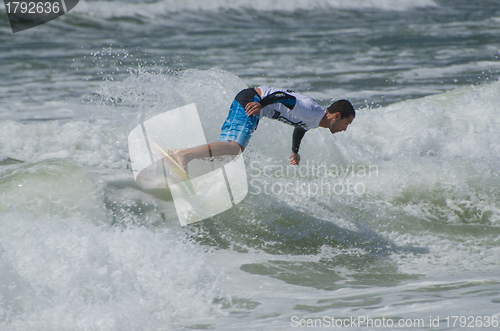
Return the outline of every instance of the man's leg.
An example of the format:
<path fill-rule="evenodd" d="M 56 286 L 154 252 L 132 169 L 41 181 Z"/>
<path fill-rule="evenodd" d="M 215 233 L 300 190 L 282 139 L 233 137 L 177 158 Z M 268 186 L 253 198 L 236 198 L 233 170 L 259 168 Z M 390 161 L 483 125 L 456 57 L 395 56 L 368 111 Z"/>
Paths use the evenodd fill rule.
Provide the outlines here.
<path fill-rule="evenodd" d="M 244 148 L 239 144 L 233 141 L 218 141 L 209 144 L 187 149 L 179 149 L 174 151 L 173 154 L 174 157 L 182 168 L 187 171 L 187 164 L 194 159 L 198 159 L 231 155 L 237 155 L 243 152 Z"/>
<path fill-rule="evenodd" d="M 258 123 L 258 117 L 246 115 L 244 107 L 250 102 L 256 102 L 260 100 L 259 95 L 255 89 L 246 89 L 239 92 L 236 96 L 230 108 L 229 113 L 221 129 L 221 135 L 217 141 L 209 144 L 187 149 L 180 149 L 170 152 L 174 157 L 182 168 L 187 171 L 187 164 L 194 159 L 198 159 L 230 155 L 237 155 L 243 152 L 244 148 L 247 144 Z"/>

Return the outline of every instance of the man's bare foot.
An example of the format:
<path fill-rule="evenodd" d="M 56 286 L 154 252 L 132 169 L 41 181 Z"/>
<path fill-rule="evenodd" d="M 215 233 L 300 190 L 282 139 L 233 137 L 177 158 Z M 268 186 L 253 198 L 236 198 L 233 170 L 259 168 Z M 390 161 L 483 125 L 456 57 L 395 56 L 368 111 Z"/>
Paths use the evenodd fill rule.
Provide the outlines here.
<path fill-rule="evenodd" d="M 187 165 L 186 160 L 184 156 L 183 149 L 175 149 L 177 150 L 172 150 L 172 154 L 169 153 L 176 161 L 182 168 L 187 174 Z"/>
<path fill-rule="evenodd" d="M 177 167 L 178 164 L 187 174 L 187 166 L 184 155 L 183 154 L 184 149 L 168 149 L 165 151 L 168 155 L 168 157 L 163 154 L 162 160 L 163 159 L 171 164 L 171 166 Z M 176 164 L 175 164 L 171 161 L 174 160 Z"/>

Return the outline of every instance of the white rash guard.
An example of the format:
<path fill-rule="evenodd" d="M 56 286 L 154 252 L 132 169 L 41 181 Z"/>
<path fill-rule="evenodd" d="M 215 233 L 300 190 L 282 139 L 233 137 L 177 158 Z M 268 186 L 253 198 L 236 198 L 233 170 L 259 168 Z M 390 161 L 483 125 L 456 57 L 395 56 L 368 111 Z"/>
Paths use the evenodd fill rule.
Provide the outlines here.
<path fill-rule="evenodd" d="M 261 94 L 261 103 L 263 107 L 259 115 L 259 119 L 265 117 L 278 120 L 287 124 L 302 128 L 306 130 L 317 128 L 321 120 L 325 116 L 325 111 L 310 97 L 292 90 L 273 88 L 266 86 L 259 87 Z"/>

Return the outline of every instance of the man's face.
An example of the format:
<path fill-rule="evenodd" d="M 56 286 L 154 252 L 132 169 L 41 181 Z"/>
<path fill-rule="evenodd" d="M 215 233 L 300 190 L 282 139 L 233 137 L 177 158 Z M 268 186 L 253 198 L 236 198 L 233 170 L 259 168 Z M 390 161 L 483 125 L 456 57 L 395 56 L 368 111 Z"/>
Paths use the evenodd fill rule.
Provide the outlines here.
<path fill-rule="evenodd" d="M 341 119 L 340 113 L 335 113 L 334 119 L 331 124 L 329 128 L 329 129 L 332 134 L 338 132 L 346 131 L 347 127 L 351 124 L 354 119 L 354 116 L 352 116 Z"/>

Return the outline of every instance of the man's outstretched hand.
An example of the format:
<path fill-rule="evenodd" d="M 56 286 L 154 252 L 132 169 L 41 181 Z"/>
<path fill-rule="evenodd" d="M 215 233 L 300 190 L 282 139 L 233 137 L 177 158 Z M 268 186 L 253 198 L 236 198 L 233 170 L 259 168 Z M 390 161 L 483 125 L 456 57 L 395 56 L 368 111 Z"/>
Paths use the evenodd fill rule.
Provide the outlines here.
<path fill-rule="evenodd" d="M 299 165 L 300 159 L 300 155 L 298 153 L 294 153 L 292 150 L 292 153 L 290 157 L 290 163 L 293 165 Z"/>
<path fill-rule="evenodd" d="M 251 116 L 259 114 L 262 108 L 263 108 L 261 104 L 257 102 L 249 102 L 245 107 L 246 115 Z"/>

